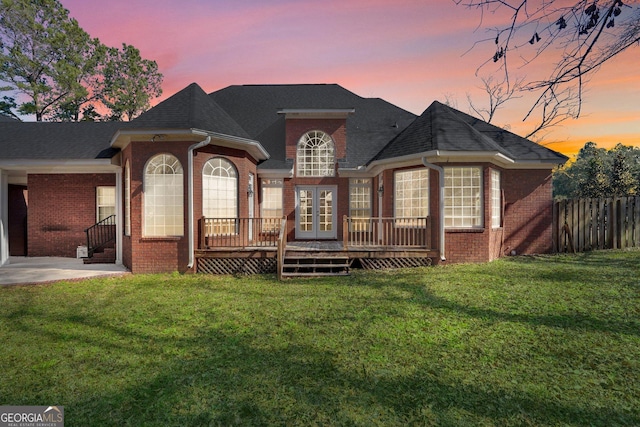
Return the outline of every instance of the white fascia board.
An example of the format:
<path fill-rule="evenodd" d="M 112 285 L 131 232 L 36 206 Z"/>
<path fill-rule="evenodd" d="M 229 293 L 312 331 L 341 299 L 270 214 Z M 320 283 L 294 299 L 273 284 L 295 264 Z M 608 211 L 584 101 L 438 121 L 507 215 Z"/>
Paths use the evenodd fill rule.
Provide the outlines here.
<path fill-rule="evenodd" d="M 257 171 L 258 177 L 263 178 L 282 178 L 284 179 L 293 178 L 293 169 L 258 169 Z"/>
<path fill-rule="evenodd" d="M 422 158 L 426 159 L 430 163 L 442 165 L 446 163 L 462 162 L 467 163 L 491 163 L 496 165 L 505 169 L 552 169 L 560 163 L 553 161 L 516 161 L 501 153 L 497 152 L 477 151 L 479 152 L 463 151 L 447 151 L 433 150 L 431 151 L 388 159 L 375 161 L 368 165 L 366 169 L 369 174 L 376 175 L 383 170 L 412 166 L 422 165 Z M 356 174 L 360 175 L 361 171 Z"/>
<path fill-rule="evenodd" d="M 345 109 L 282 109 L 277 111 L 278 114 L 284 114 L 286 119 L 313 119 L 336 118 L 345 118 L 349 115 L 355 113 L 355 108 L 349 108 Z"/>
<path fill-rule="evenodd" d="M 0 160 L 0 168 L 9 171 L 21 171 L 29 174 L 40 173 L 53 173 L 57 174 L 66 173 L 113 173 L 120 170 L 120 166 L 112 163 L 112 159 L 89 159 L 85 160 L 69 159 L 20 159 L 10 160 Z"/>
<path fill-rule="evenodd" d="M 161 136 L 163 141 L 170 140 L 179 140 L 189 142 L 199 142 L 203 137 L 210 136 L 213 140 L 210 144 L 231 148 L 239 149 L 247 152 L 258 161 L 267 159 L 271 156 L 258 141 L 244 138 L 196 129 L 143 129 L 139 130 L 131 129 L 118 130 L 111 139 L 111 147 L 123 149 L 130 143 L 135 140 L 146 140 L 151 141 L 156 136 Z"/>
<path fill-rule="evenodd" d="M 239 149 L 247 152 L 258 161 L 270 159 L 269 154 L 260 142 L 246 138 L 206 131 L 193 129 L 192 131 L 194 135 L 209 136 L 213 139 L 212 144 L 229 148 Z"/>

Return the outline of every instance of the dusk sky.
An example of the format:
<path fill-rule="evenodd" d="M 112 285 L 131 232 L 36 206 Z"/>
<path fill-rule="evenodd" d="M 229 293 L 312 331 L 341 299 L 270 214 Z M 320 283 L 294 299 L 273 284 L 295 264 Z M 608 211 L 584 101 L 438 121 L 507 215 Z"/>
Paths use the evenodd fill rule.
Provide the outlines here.
<path fill-rule="evenodd" d="M 418 115 L 435 100 L 444 101 L 448 98 L 460 111 L 469 112 L 467 93 L 481 106 L 488 98 L 480 88 L 481 81 L 475 75 L 476 69 L 487 58 L 493 56 L 493 46 L 486 44 L 472 48 L 475 41 L 491 37 L 480 24 L 480 13 L 454 4 L 452 0 L 236 0 L 111 0 L 107 2 L 80 0 L 60 0 L 88 33 L 110 46 L 135 45 L 144 58 L 155 60 L 164 76 L 163 95 L 156 103 L 195 81 L 208 93 L 234 84 L 337 83 L 363 97 L 379 97 Z M 548 133 L 541 143 L 571 156 L 588 140 L 608 149 L 618 143 L 640 146 L 640 47 L 633 47 L 601 68 L 588 85 L 581 119 L 568 121 Z M 533 124 L 521 122 L 531 103 L 531 98 L 522 98 L 509 103 L 492 122 L 499 126 L 507 126 L 515 133 L 526 134 Z"/>

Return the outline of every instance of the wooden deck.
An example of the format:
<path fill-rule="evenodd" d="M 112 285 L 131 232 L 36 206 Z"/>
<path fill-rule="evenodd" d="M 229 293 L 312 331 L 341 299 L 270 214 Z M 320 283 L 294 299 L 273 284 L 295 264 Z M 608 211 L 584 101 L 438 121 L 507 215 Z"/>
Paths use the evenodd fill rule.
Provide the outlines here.
<path fill-rule="evenodd" d="M 200 222 L 199 248 L 195 252 L 198 272 L 213 274 L 250 274 L 277 273 L 279 277 L 333 275 L 347 275 L 354 266 L 369 269 L 374 269 L 428 266 L 437 255 L 437 250 L 430 247 L 430 235 L 429 218 L 413 219 L 410 227 L 392 218 L 371 218 L 365 227 L 360 219 L 357 225 L 351 224 L 348 217 L 344 219 L 344 232 L 342 240 L 286 241 L 286 221 L 282 220 L 276 226 L 271 219 L 266 226 L 258 219 L 216 220 L 225 226 L 228 233 L 211 235 L 208 231 L 214 229 L 211 221 L 203 218 Z M 269 233 L 262 233 L 266 228 Z"/>

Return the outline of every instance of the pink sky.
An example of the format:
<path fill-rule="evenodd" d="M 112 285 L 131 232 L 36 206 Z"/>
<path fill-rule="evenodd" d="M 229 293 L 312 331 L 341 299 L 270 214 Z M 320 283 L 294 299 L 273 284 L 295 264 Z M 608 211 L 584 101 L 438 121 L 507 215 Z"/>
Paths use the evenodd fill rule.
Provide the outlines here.
<path fill-rule="evenodd" d="M 467 93 L 480 105 L 485 100 L 475 71 L 485 58 L 492 56 L 491 45 L 481 45 L 468 52 L 475 41 L 490 36 L 479 26 L 479 13 L 454 4 L 452 0 L 245 0 L 112 0 L 108 1 L 60 0 L 84 29 L 107 45 L 116 46 L 126 43 L 137 47 L 144 58 L 156 60 L 164 76 L 163 99 L 196 81 L 207 93 L 230 85 L 249 84 L 307 83 L 337 83 L 363 97 L 380 97 L 418 115 L 434 100 L 455 100 L 457 109 L 468 112 Z M 580 119 L 569 121 L 547 134 L 542 143 L 566 154 L 573 154 L 588 140 L 607 148 L 619 143 L 640 146 L 640 85 L 637 73 L 640 63 L 636 46 L 600 69 L 590 83 Z M 525 134 L 532 124 L 521 122 L 528 108 L 527 99 L 520 99 L 500 111 L 493 123 L 500 126 L 509 125 L 513 132 Z"/>

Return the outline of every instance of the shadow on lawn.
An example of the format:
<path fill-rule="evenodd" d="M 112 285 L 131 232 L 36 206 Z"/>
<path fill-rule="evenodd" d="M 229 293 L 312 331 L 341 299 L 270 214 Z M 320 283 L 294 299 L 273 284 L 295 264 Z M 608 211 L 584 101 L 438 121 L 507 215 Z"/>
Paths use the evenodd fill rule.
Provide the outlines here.
<path fill-rule="evenodd" d="M 379 282 L 377 277 L 367 276 L 365 282 L 355 281 L 354 286 L 386 287 L 392 286 L 413 295 L 412 301 L 433 309 L 443 309 L 490 321 L 504 321 L 526 323 L 535 326 L 544 326 L 582 331 L 606 332 L 640 336 L 640 319 L 631 315 L 625 320 L 611 316 L 599 318 L 583 313 L 561 314 L 533 314 L 517 313 L 461 303 L 453 300 L 440 297 L 429 290 L 427 285 L 417 282 L 415 272 L 405 273 L 393 273 L 397 279 L 391 282 L 383 277 Z M 617 266 L 627 275 L 618 279 L 634 287 L 638 285 L 637 275 L 629 273 L 640 269 L 637 262 L 629 260 L 614 260 L 610 262 L 587 255 L 581 255 L 589 261 L 582 269 L 571 268 L 569 273 L 565 272 L 554 274 L 553 269 L 561 269 L 563 265 L 568 264 L 575 267 L 576 260 L 565 257 L 550 257 L 542 261 L 547 264 L 546 268 L 537 270 L 535 266 L 541 263 L 539 257 L 519 257 L 508 260 L 509 263 L 534 266 L 526 270 L 522 268 L 509 271 L 509 280 L 525 283 L 533 281 L 583 281 L 587 278 L 598 286 L 607 284 L 602 273 L 604 266 L 611 268 Z M 485 279 L 492 281 L 497 273 L 482 273 Z M 425 277 L 430 274 L 428 267 L 425 271 Z M 498 282 L 505 279 L 500 276 Z M 506 283 L 505 290 L 510 286 Z M 547 263 L 553 263 L 551 267 Z"/>
<path fill-rule="evenodd" d="M 197 349 L 198 356 L 168 360 L 154 371 L 160 374 L 150 378 L 140 378 L 135 385 L 112 394 L 97 394 L 82 401 L 65 403 L 70 422 L 78 415 L 88 416 L 81 424 L 102 425 L 333 425 L 393 425 L 408 424 L 453 426 L 488 422 L 497 425 L 540 425 L 544 424 L 589 425 L 640 424 L 638 415 L 599 408 L 571 407 L 555 401 L 544 401 L 526 393 L 482 388 L 456 382 L 420 363 L 414 374 L 407 377 L 397 377 L 356 369 L 346 372 L 334 363 L 335 354 L 309 346 L 292 345 L 279 349 L 265 349 L 255 346 L 254 338 L 229 329 L 203 329 L 193 338 L 168 341 L 166 345 L 187 349 Z"/>

